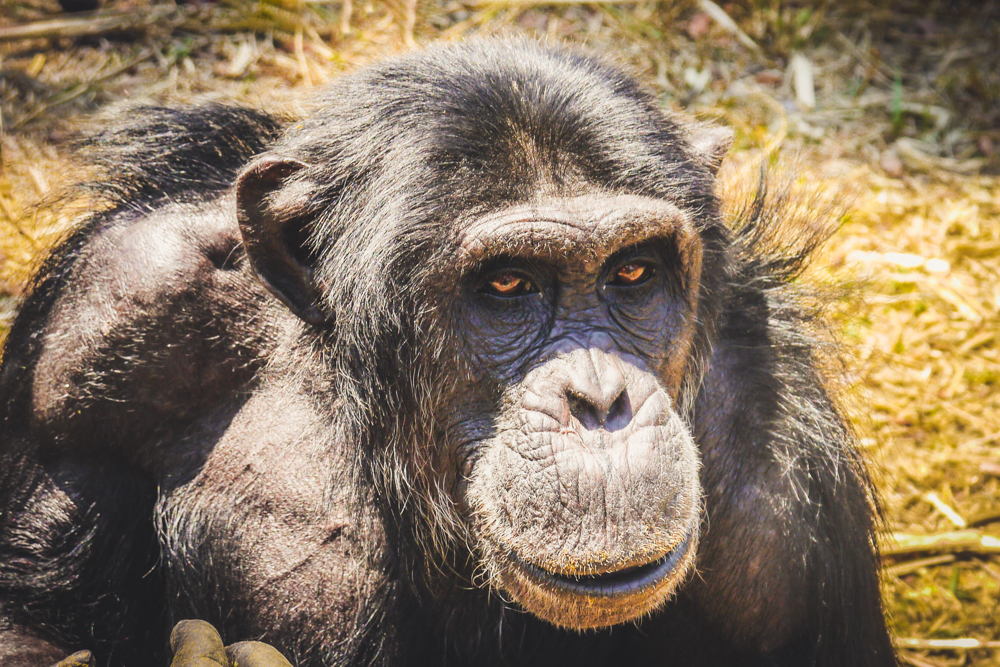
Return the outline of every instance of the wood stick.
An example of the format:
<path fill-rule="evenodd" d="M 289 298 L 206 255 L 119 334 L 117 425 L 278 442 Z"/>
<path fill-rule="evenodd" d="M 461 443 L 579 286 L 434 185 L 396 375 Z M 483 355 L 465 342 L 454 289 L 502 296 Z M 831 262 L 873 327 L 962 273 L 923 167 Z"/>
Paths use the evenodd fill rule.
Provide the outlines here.
<path fill-rule="evenodd" d="M 931 567 L 948 563 L 955 562 L 957 557 L 953 554 L 944 554 L 926 558 L 908 561 L 892 566 L 886 567 L 884 571 L 887 576 L 892 577 L 900 577 L 915 572 L 924 567 Z"/>
<path fill-rule="evenodd" d="M 1000 554 L 1000 539 L 994 536 L 971 531 L 957 531 L 925 536 L 902 534 L 897 533 L 892 536 L 896 543 L 883 549 L 882 554 L 890 557 L 921 553 L 968 553 L 984 555 Z"/>
<path fill-rule="evenodd" d="M 470 5 L 475 8 L 480 8 L 493 6 L 502 7 L 528 7 L 552 5 L 599 5 L 606 4 L 610 5 L 625 4 L 635 4 L 642 0 L 477 0 Z"/>
<path fill-rule="evenodd" d="M 903 648 L 907 648 L 925 650 L 941 650 L 945 649 L 962 650 L 981 648 L 1000 648 L 1000 641 L 988 640 L 980 640 L 973 638 L 939 639 L 900 638 L 896 640 L 898 645 Z"/>
<path fill-rule="evenodd" d="M 0 42 L 44 38 L 56 39 L 99 35 L 136 28 L 154 23 L 175 11 L 173 6 L 158 6 L 143 10 L 132 10 L 127 12 L 109 11 L 100 11 L 83 14 L 70 18 L 63 18 L 34 22 L 18 25 L 0 26 Z"/>

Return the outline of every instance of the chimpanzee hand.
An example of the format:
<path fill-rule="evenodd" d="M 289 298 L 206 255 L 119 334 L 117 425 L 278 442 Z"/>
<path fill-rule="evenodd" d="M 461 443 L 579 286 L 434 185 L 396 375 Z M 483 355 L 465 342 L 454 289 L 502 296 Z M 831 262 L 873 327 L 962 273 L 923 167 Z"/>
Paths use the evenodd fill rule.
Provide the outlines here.
<path fill-rule="evenodd" d="M 170 667 L 291 667 L 290 663 L 273 647 L 262 642 L 250 641 L 241 642 L 225 647 L 217 630 L 207 622 L 199 620 L 185 620 L 178 623 L 171 632 L 170 643 L 174 656 Z"/>
<path fill-rule="evenodd" d="M 96 662 L 90 650 L 84 650 L 73 653 L 51 667 L 94 667 Z"/>

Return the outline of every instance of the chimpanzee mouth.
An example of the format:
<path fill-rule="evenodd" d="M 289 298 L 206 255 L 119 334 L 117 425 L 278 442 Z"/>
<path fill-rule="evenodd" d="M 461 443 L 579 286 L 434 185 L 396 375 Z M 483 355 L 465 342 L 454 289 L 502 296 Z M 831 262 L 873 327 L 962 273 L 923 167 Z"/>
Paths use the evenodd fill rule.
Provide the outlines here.
<path fill-rule="evenodd" d="M 690 532 L 680 544 L 659 559 L 642 565 L 633 566 L 610 572 L 593 575 L 565 575 L 549 571 L 538 566 L 516 559 L 518 563 L 539 580 L 569 593 L 591 597 L 615 597 L 637 593 L 654 586 L 669 576 L 683 561 L 691 545 L 692 534 Z"/>

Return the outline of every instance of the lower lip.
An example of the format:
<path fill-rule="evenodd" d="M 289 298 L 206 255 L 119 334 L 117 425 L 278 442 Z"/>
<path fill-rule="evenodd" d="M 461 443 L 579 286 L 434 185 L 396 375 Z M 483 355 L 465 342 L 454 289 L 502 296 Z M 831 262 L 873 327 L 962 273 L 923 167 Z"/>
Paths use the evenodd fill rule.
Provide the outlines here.
<path fill-rule="evenodd" d="M 534 578 L 566 592 L 589 597 L 616 597 L 634 594 L 653 587 L 668 577 L 682 561 L 690 546 L 691 534 L 689 533 L 680 544 L 658 560 L 642 565 L 600 575 L 568 576 L 553 573 L 518 559 L 518 563 L 532 574 Z"/>

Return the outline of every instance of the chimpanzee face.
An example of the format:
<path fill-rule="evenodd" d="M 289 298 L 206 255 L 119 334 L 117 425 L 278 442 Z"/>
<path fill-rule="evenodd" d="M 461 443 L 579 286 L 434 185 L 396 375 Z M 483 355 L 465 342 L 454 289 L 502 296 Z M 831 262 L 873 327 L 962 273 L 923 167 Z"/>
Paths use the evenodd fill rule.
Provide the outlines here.
<path fill-rule="evenodd" d="M 635 196 L 584 195 L 513 207 L 462 226 L 457 243 L 462 283 L 453 291 L 455 328 L 470 376 L 457 389 L 450 428 L 460 464 L 459 503 L 467 507 L 480 556 L 493 584 L 530 611 L 556 624 L 579 629 L 610 625 L 632 619 L 657 607 L 674 591 L 692 566 L 697 543 L 700 502 L 697 453 L 689 429 L 674 408 L 694 335 L 702 245 L 685 214 L 669 203 Z M 482 405 L 492 403 L 492 409 L 483 415 Z"/>

